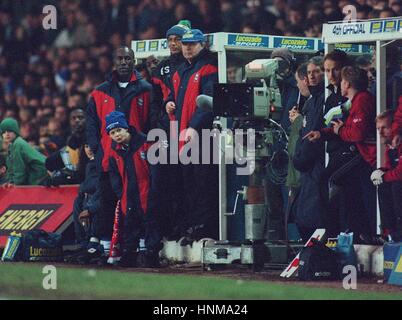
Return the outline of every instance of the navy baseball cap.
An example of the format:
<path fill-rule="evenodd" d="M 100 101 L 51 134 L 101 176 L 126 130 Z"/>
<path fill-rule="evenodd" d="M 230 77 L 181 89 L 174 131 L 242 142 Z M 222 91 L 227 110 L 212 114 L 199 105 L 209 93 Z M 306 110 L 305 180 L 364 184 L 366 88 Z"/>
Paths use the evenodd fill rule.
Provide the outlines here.
<path fill-rule="evenodd" d="M 191 29 L 182 36 L 182 38 L 181 42 L 184 43 L 205 42 L 205 38 L 204 35 L 201 30 L 197 29 Z"/>
<path fill-rule="evenodd" d="M 123 128 L 128 129 L 129 127 L 125 116 L 124 113 L 118 111 L 114 111 L 106 115 L 106 130 L 108 134 L 112 129 L 117 128 Z"/>

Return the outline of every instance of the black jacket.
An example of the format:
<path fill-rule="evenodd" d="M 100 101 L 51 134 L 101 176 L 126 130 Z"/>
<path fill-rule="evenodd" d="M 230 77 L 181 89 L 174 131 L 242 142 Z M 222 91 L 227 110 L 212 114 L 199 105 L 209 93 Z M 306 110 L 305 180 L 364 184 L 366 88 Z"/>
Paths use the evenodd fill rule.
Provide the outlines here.
<path fill-rule="evenodd" d="M 297 200 L 296 219 L 297 224 L 306 228 L 317 228 L 323 226 L 323 222 L 324 208 L 320 198 L 320 179 L 324 166 L 325 154 L 323 141 L 309 142 L 308 139 L 302 139 L 307 133 L 313 130 L 319 130 L 323 124 L 322 113 L 324 102 L 324 86 L 318 86 L 310 89 L 312 96 L 306 102 L 303 109 L 305 116 L 303 126 L 300 135 L 293 161 L 294 167 L 301 173 L 300 180 L 301 185 L 299 196 Z"/>
<path fill-rule="evenodd" d="M 344 141 L 337 135 L 332 135 L 328 137 L 326 151 L 329 155 L 330 159 L 334 155 L 349 149 L 350 145 L 351 144 Z M 337 91 L 333 85 L 330 85 L 326 88 L 332 92 L 327 98 L 325 102 L 324 115 L 332 108 L 336 107 L 346 102 L 348 99 L 342 96 L 340 92 L 339 86 Z M 347 117 L 346 113 L 341 121 L 345 122 Z"/>

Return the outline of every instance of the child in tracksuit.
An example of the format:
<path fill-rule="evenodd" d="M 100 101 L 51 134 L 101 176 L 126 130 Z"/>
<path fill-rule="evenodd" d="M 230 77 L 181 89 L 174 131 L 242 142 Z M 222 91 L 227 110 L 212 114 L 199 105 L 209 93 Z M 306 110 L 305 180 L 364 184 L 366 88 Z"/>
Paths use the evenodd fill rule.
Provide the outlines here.
<path fill-rule="evenodd" d="M 120 232 L 121 256 L 120 265 L 132 267 L 137 266 L 137 259 L 145 261 L 145 267 L 159 267 L 159 251 L 161 248 L 161 241 L 155 217 L 156 207 L 157 204 L 153 186 L 151 186 L 151 180 L 150 167 L 147 161 L 147 151 L 149 146 L 146 142 L 146 136 L 136 131 L 133 127 L 129 127 L 124 114 L 118 111 L 114 111 L 106 116 L 106 130 L 112 140 L 112 149 L 109 160 L 110 169 L 109 173 L 112 187 L 120 201 Z M 145 243 L 146 251 L 138 252 L 140 237 L 145 234 Z M 138 257 L 139 254 L 144 254 L 146 257 Z"/>

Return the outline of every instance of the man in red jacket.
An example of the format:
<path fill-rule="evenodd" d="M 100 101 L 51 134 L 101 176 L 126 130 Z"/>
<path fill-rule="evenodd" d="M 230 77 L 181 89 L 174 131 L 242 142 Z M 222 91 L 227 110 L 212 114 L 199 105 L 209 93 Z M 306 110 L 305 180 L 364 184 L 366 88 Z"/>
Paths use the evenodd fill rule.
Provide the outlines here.
<path fill-rule="evenodd" d="M 119 111 L 124 113 L 130 126 L 134 127 L 137 131 L 147 133 L 150 127 L 150 120 L 151 100 L 153 100 L 153 95 L 152 86 L 146 81 L 142 77 L 138 72 L 134 70 L 134 53 L 129 47 L 120 47 L 114 51 L 114 70 L 108 77 L 106 81 L 98 86 L 92 91 L 87 108 L 87 123 L 86 130 L 88 143 L 95 154 L 95 158 L 98 174 L 99 172 L 99 184 L 101 196 L 101 208 L 99 217 L 97 219 L 96 233 L 98 236 L 91 239 L 89 252 L 98 255 L 102 250 L 102 246 L 107 256 L 110 245 L 110 241 L 112 234 L 114 213 L 117 200 L 114 196 L 109 177 L 109 157 L 111 150 L 112 140 L 106 132 L 106 115 L 113 111 Z"/>
<path fill-rule="evenodd" d="M 355 145 L 362 159 L 354 169 L 342 179 L 347 180 L 349 185 L 354 184 L 362 193 L 361 199 L 355 199 L 353 190 L 347 193 L 352 197 L 347 201 L 357 203 L 362 200 L 362 206 L 356 206 L 356 209 L 347 213 L 350 227 L 364 242 L 370 242 L 370 238 L 376 235 L 376 191 L 370 180 L 370 176 L 376 165 L 375 115 L 376 111 L 375 104 L 375 98 L 367 91 L 368 83 L 367 73 L 362 69 L 350 66 L 345 66 L 341 72 L 341 92 L 342 96 L 347 97 L 351 102 L 351 107 L 346 121 L 332 121 L 332 127 L 321 129 L 321 131 L 313 131 L 304 136 L 311 141 L 316 141 L 322 137 L 327 138 L 332 135 L 337 135 L 344 141 L 352 143 Z"/>
<path fill-rule="evenodd" d="M 196 97 L 202 94 L 213 96 L 213 84 L 218 82 L 218 73 L 216 57 L 205 47 L 206 40 L 202 32 L 197 29 L 193 29 L 183 35 L 182 40 L 183 55 L 186 61 L 178 67 L 172 78 L 173 89 L 164 105 L 171 121 L 177 121 L 178 127 L 175 139 L 179 138 L 178 143 L 179 154 L 183 149 L 184 145 L 197 136 L 201 136 L 201 129 L 212 129 L 213 119 L 213 114 L 196 108 Z M 180 173 L 176 178 L 181 180 L 181 194 L 185 215 L 181 220 L 185 238 L 180 244 L 184 245 L 205 237 L 217 237 L 218 221 L 218 177 L 216 165 L 208 164 L 201 164 L 203 158 L 199 149 L 199 163 L 178 164 Z M 174 139 L 171 132 L 172 141 Z"/>
<path fill-rule="evenodd" d="M 386 161 L 384 167 L 376 170 L 372 173 L 371 178 L 374 185 L 378 187 L 379 202 L 380 208 L 383 233 L 383 237 L 391 236 L 392 240 L 397 241 L 402 241 L 402 143 L 396 149 L 392 145 L 394 134 L 391 126 L 393 122 L 394 113 L 393 110 L 387 110 L 376 117 L 376 126 L 382 142 L 386 147 L 385 156 Z"/>

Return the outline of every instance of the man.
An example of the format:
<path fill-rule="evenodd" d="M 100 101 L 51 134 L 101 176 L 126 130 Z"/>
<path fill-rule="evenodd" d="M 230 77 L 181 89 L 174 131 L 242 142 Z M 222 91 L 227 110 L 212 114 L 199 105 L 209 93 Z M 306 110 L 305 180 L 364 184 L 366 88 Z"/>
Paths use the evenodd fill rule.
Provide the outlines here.
<path fill-rule="evenodd" d="M 45 164 L 47 170 L 53 172 L 47 184 L 49 185 L 72 184 L 81 183 L 85 177 L 85 170 L 87 159 L 84 154 L 83 146 L 86 141 L 85 131 L 86 125 L 86 119 L 84 110 L 80 108 L 76 108 L 71 111 L 69 118 L 69 122 L 71 130 L 71 133 L 67 140 L 66 146 L 47 157 Z"/>
<path fill-rule="evenodd" d="M 299 103 L 289 111 L 289 119 L 291 124 L 288 145 L 289 162 L 286 180 L 286 186 L 289 191 L 288 203 L 285 221 L 286 232 L 289 228 L 288 225 L 291 220 L 294 220 L 297 208 L 297 201 L 296 201 L 300 188 L 300 172 L 294 168 L 293 161 L 297 144 L 299 140 L 300 133 L 303 123 L 303 116 L 301 115 L 304 103 L 304 99 L 300 99 Z M 310 97 L 310 92 L 308 88 L 307 63 L 304 63 L 297 68 L 295 75 L 295 77 L 300 94 L 301 97 L 308 98 Z"/>
<path fill-rule="evenodd" d="M 171 80 L 179 65 L 185 62 L 182 52 L 182 48 L 181 39 L 184 34 L 191 29 L 191 23 L 187 20 L 180 20 L 178 24 L 171 27 L 166 33 L 167 42 L 170 52 L 170 56 L 159 63 L 156 69 L 156 72 L 152 74 L 152 82 L 158 87 L 155 93 L 160 93 L 162 101 L 166 101 L 170 92 L 172 89 L 172 84 Z M 155 107 L 158 108 L 156 120 L 158 121 L 152 126 L 164 129 L 168 134 L 169 130 L 169 120 L 163 106 L 155 104 Z"/>
<path fill-rule="evenodd" d="M 136 131 L 135 128 L 129 126 L 123 113 L 114 111 L 106 116 L 106 125 L 105 130 L 113 141 L 111 155 L 109 160 L 110 166 L 110 176 L 113 189 L 121 203 L 121 210 L 118 224 L 114 227 L 120 229 L 120 242 L 122 255 L 120 262 L 121 266 L 132 267 L 137 266 L 137 258 L 140 238 L 145 233 L 145 243 L 146 251 L 144 259 L 138 259 L 145 262 L 145 267 L 159 267 L 159 251 L 161 248 L 160 238 L 157 224 L 155 218 L 155 210 L 157 206 L 157 196 L 154 191 L 151 179 L 149 166 L 146 156 L 149 147 L 146 143 L 146 136 Z M 139 254 L 144 254 L 141 250 Z"/>
<path fill-rule="evenodd" d="M 319 72 L 322 68 L 322 59 L 314 58 L 307 62 L 307 75 L 302 73 L 303 69 L 300 69 L 296 79 L 302 95 L 308 97 L 302 109 L 303 119 L 293 159 L 294 168 L 300 172 L 300 190 L 297 201 L 296 212 L 296 222 L 301 237 L 305 242 L 317 228 L 323 227 L 324 223 L 323 212 L 323 205 L 319 195 L 319 178 L 324 167 L 324 143 L 314 143 L 301 139 L 304 135 L 312 130 L 320 129 L 322 125 L 322 107 L 324 103 L 324 88 L 323 77 Z M 312 84 L 301 81 L 307 76 L 308 81 L 312 80 Z"/>
<path fill-rule="evenodd" d="M 105 121 L 106 115 L 113 111 L 119 111 L 124 113 L 128 121 L 129 125 L 134 127 L 137 131 L 146 133 L 150 127 L 150 114 L 152 94 L 152 86 L 142 78 L 140 74 L 134 70 L 134 53 L 129 47 L 120 47 L 114 51 L 114 70 L 108 77 L 106 81 L 100 85 L 91 93 L 89 103 L 87 109 L 87 140 L 91 149 L 95 154 L 95 159 L 100 176 L 101 212 L 97 220 L 97 230 L 98 236 L 101 240 L 101 246 L 106 247 L 105 254 L 107 254 L 112 232 L 115 206 L 117 201 L 112 190 L 108 174 L 109 168 L 109 155 L 112 143 L 111 139 L 105 130 L 106 123 Z M 99 249 L 99 245 L 94 242 L 94 247 Z M 99 250 L 90 250 L 97 254 Z"/>
<path fill-rule="evenodd" d="M 184 133 L 184 139 L 180 138 L 178 142 L 178 149 L 179 153 L 183 150 L 183 146 L 192 139 L 204 129 L 212 129 L 213 112 L 206 112 L 196 108 L 196 97 L 201 94 L 213 96 L 213 84 L 218 82 L 217 63 L 215 58 L 205 46 L 205 37 L 199 29 L 193 29 L 182 36 L 183 57 L 187 60 L 179 66 L 172 79 L 173 89 L 166 102 L 166 110 L 172 123 L 176 119 L 179 127 L 177 134 Z M 185 165 L 180 164 L 180 175 L 182 182 L 182 189 L 181 193 L 183 197 L 186 217 L 181 220 L 185 231 L 186 239 L 181 242 L 182 245 L 207 236 L 212 237 L 217 236 L 218 183 L 216 166 L 212 165 L 190 163 Z M 199 160 L 203 159 L 200 149 Z"/>
<path fill-rule="evenodd" d="M 376 170 L 371 174 L 371 179 L 374 185 L 378 187 L 379 204 L 381 216 L 382 234 L 386 238 L 390 235 L 392 240 L 397 242 L 402 240 L 402 147 L 401 143 L 396 149 L 392 145 L 393 135 L 392 128 L 392 124 L 394 113 L 392 110 L 387 110 L 376 117 L 376 127 L 381 139 L 381 143 L 386 146 L 385 157 L 386 160 L 385 167 Z"/>
<path fill-rule="evenodd" d="M 92 236 L 96 236 L 94 228 L 96 224 L 96 219 L 99 214 L 100 203 L 99 198 L 99 176 L 97 172 L 93 153 L 90 148 L 86 143 L 83 147 L 85 154 L 88 159 L 85 169 L 85 176 L 83 181 L 81 182 L 78 194 L 74 201 L 73 208 L 73 218 L 76 243 L 79 245 L 79 249 L 76 254 L 70 257 L 66 257 L 67 262 L 77 262 L 82 264 L 86 263 L 90 263 L 89 259 L 90 257 L 87 253 L 89 242 Z"/>
<path fill-rule="evenodd" d="M 293 53 L 287 48 L 277 48 L 272 51 L 271 58 L 278 60 L 279 66 L 279 71 L 278 84 L 280 91 L 283 109 L 280 121 L 280 123 L 284 130 L 289 133 L 290 129 L 289 111 L 296 105 L 298 101 L 299 93 L 294 76 L 295 58 Z M 288 188 L 284 185 L 278 185 L 268 172 L 266 176 L 267 183 L 266 190 L 269 209 L 274 215 L 272 220 L 279 221 L 279 228 L 284 225 L 284 218 L 286 214 L 288 202 Z M 284 143 L 277 143 L 273 146 L 275 150 L 284 150 L 286 147 Z M 274 216 L 276 212 L 278 216 Z"/>
<path fill-rule="evenodd" d="M 164 103 L 168 98 L 169 94 L 172 89 L 172 77 L 179 65 L 185 62 L 182 52 L 182 48 L 181 39 L 185 32 L 189 31 L 191 27 L 191 23 L 186 20 L 181 20 L 178 24 L 171 27 L 166 33 L 167 42 L 170 52 L 170 56 L 162 61 L 157 67 L 151 79 L 155 90 L 155 103 L 153 106 L 158 109 L 152 112 L 152 126 L 164 130 L 168 138 L 170 134 L 169 121 L 169 117 L 164 107 Z M 155 186 L 160 197 L 162 211 L 158 213 L 163 227 L 162 233 L 167 239 L 178 240 L 180 237 L 180 231 L 178 227 L 179 221 L 182 214 L 179 212 L 181 199 L 178 197 L 179 193 L 176 178 L 178 174 L 178 170 L 177 165 L 171 164 L 159 164 L 151 168 L 154 170 L 153 177 Z M 164 145 L 168 148 L 168 142 Z"/>
<path fill-rule="evenodd" d="M 376 233 L 376 212 L 375 189 L 370 182 L 370 178 L 373 168 L 376 164 L 375 123 L 375 98 L 367 91 L 368 83 L 367 73 L 363 70 L 357 67 L 345 66 L 341 72 L 341 94 L 346 97 L 351 101 L 351 105 L 348 116 L 345 122 L 340 119 L 331 121 L 332 127 L 323 128 L 319 131 L 311 131 L 303 137 L 315 142 L 320 139 L 322 134 L 326 138 L 337 134 L 343 141 L 353 143 L 356 147 L 358 151 L 357 160 L 359 165 L 354 165 L 354 170 L 345 175 L 340 178 L 345 186 L 353 185 L 354 189 L 344 193 L 348 198 L 344 200 L 353 206 L 348 213 L 348 224 L 350 228 L 356 235 L 357 239 L 363 243 L 370 243 L 372 238 Z M 362 192 L 361 197 L 356 197 L 356 188 Z M 349 179 L 353 179 L 353 183 L 349 183 Z"/>
<path fill-rule="evenodd" d="M 341 187 L 338 193 L 329 199 L 329 194 L 328 185 L 330 178 L 334 172 L 347 162 L 351 160 L 354 156 L 355 146 L 351 143 L 344 141 L 337 135 L 331 135 L 327 141 L 326 150 L 329 157 L 329 161 L 321 176 L 320 181 L 321 186 L 320 190 L 321 198 L 326 208 L 326 227 L 328 234 L 332 237 L 336 237 L 341 230 L 345 231 L 345 214 L 344 212 L 349 204 L 344 202 L 345 197 L 341 194 L 345 191 Z M 324 70 L 329 84 L 327 87 L 330 93 L 325 102 L 324 111 L 325 124 L 330 125 L 330 116 L 333 114 L 339 117 L 346 122 L 347 114 L 345 107 L 348 99 L 341 94 L 341 71 L 344 66 L 349 65 L 349 59 L 346 53 L 340 50 L 334 50 L 324 55 Z"/>
<path fill-rule="evenodd" d="M 297 102 L 298 98 L 298 90 L 294 76 L 294 65 L 296 60 L 292 52 L 287 48 L 278 48 L 273 50 L 271 54 L 271 59 L 275 59 L 279 61 L 280 72 L 279 75 L 279 85 L 281 96 L 283 108 L 283 112 L 280 123 L 287 132 L 290 126 L 290 122 L 288 116 L 289 112 Z"/>
<path fill-rule="evenodd" d="M 45 166 L 45 156 L 40 153 L 19 136 L 19 127 L 17 121 L 12 118 L 5 118 L 0 124 L 0 130 L 3 140 L 8 146 L 8 154 L 6 162 L 7 168 L 7 178 L 9 183 L 17 185 L 39 185 L 42 181 L 46 179 L 47 174 Z"/>

